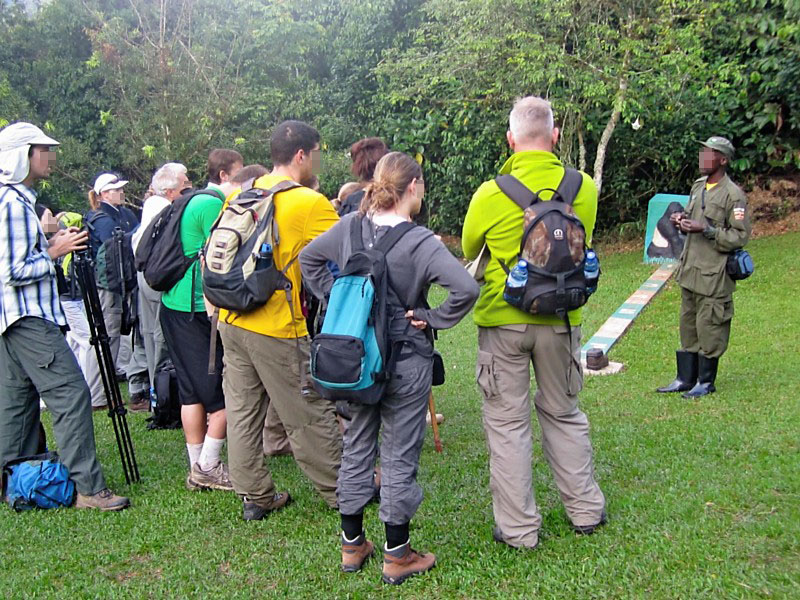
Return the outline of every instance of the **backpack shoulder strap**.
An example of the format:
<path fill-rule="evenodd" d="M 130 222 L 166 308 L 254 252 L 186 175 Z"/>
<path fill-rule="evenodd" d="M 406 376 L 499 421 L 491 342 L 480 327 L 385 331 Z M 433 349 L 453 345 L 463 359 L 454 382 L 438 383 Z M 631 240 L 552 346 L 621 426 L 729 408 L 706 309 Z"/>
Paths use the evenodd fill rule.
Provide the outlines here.
<path fill-rule="evenodd" d="M 374 246 L 384 254 L 387 254 L 391 249 L 407 232 L 416 227 L 415 223 L 407 222 L 403 222 L 391 228 L 378 242 L 378 243 Z"/>
<path fill-rule="evenodd" d="M 364 249 L 362 234 L 363 220 L 366 216 L 357 216 L 351 220 L 350 230 L 351 248 L 351 252 L 360 251 Z"/>
<path fill-rule="evenodd" d="M 580 171 L 569 167 L 565 167 L 565 173 L 556 191 L 561 199 L 567 204 L 571 206 L 576 198 L 583 183 L 583 177 Z"/>
<path fill-rule="evenodd" d="M 537 196 L 518 179 L 512 175 L 500 175 L 494 180 L 502 192 L 518 205 L 523 211 L 536 201 Z"/>

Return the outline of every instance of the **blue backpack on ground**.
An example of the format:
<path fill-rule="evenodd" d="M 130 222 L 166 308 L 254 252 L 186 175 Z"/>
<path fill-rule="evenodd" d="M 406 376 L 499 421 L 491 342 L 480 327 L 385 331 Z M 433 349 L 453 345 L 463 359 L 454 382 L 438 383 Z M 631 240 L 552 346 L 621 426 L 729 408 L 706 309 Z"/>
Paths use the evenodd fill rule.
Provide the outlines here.
<path fill-rule="evenodd" d="M 7 462 L 3 467 L 2 473 L 3 493 L 8 504 L 17 512 L 37 508 L 48 508 L 67 507 L 73 504 L 75 493 L 74 482 L 70 479 L 68 470 L 54 451 L 48 453 L 14 459 Z"/>
<path fill-rule="evenodd" d="M 321 396 L 330 400 L 345 400 L 366 404 L 376 404 L 380 401 L 391 374 L 393 363 L 392 342 L 389 337 L 389 312 L 388 293 L 389 285 L 385 255 L 415 224 L 404 222 L 393 227 L 373 246 L 365 249 L 362 237 L 362 222 L 365 217 L 352 219 L 350 232 L 352 253 L 332 287 L 321 332 L 311 342 L 311 373 L 315 387 Z"/>

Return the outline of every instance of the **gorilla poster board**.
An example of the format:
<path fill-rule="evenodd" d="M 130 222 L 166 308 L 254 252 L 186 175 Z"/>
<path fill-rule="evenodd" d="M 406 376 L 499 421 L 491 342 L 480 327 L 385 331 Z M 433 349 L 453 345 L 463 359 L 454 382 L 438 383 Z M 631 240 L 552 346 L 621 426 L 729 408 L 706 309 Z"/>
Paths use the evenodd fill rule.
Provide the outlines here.
<path fill-rule="evenodd" d="M 644 263 L 662 263 L 676 261 L 680 258 L 686 236 L 677 229 L 669 220 L 672 213 L 684 211 L 689 199 L 688 195 L 656 194 L 649 202 L 647 223 L 644 250 Z"/>

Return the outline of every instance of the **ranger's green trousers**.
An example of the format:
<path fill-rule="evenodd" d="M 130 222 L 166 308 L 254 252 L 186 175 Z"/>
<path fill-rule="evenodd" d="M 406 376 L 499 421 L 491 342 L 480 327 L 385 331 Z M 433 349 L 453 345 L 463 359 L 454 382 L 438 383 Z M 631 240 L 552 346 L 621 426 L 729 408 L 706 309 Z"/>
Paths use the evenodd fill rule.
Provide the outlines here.
<path fill-rule="evenodd" d="M 729 341 L 731 322 L 734 312 L 732 295 L 719 298 L 704 296 L 681 287 L 682 297 L 680 319 L 680 333 L 682 349 L 688 352 L 698 353 L 708 358 L 718 358 L 726 351 Z"/>

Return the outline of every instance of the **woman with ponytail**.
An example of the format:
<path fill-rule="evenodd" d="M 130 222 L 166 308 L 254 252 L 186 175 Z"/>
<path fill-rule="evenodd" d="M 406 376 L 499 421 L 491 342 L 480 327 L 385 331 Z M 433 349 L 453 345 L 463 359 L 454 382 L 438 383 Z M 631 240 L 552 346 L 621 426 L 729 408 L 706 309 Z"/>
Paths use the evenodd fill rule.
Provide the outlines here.
<path fill-rule="evenodd" d="M 94 259 L 102 244 L 112 236 L 115 229 L 119 228 L 127 234 L 138 227 L 139 221 L 132 211 L 124 205 L 125 194 L 122 188 L 129 182 L 112 173 L 102 173 L 96 180 L 88 195 L 90 209 L 84 217 L 84 222 L 89 231 L 89 248 Z M 116 365 L 120 347 L 123 312 L 123 299 L 121 294 L 99 287 L 98 292 L 113 359 Z M 141 411 L 149 409 L 149 385 L 146 369 L 146 361 L 141 350 L 137 357 L 134 351 L 127 369 L 131 399 L 131 410 Z"/>
<path fill-rule="evenodd" d="M 433 358 L 432 330 L 453 327 L 466 315 L 478 297 L 479 289 L 475 281 L 430 230 L 415 225 L 385 254 L 389 281 L 388 303 L 390 337 L 403 342 L 397 349 L 396 363 L 384 396 L 377 405 L 350 403 L 352 419 L 344 435 L 343 455 L 338 482 L 338 496 L 342 527 L 342 569 L 347 572 L 358 571 L 373 551 L 373 544 L 365 538 L 363 527 L 363 509 L 373 496 L 372 477 L 376 454 L 380 452 L 382 479 L 379 515 L 385 529 L 383 581 L 397 585 L 409 577 L 429 570 L 435 563 L 435 555 L 418 553 L 410 548 L 409 523 L 421 503 L 423 494 L 416 478 L 426 427 L 426 414 L 431 387 Z M 366 187 L 359 211 L 346 216 L 335 226 L 308 245 L 300 254 L 304 285 L 320 299 L 330 292 L 333 281 L 327 261 L 345 266 L 352 252 L 350 234 L 354 220 L 360 228 L 365 247 L 373 246 L 395 226 L 410 221 L 420 211 L 424 188 L 421 168 L 413 158 L 401 152 L 390 152 L 377 163 L 373 181 Z M 426 302 L 427 291 L 433 282 L 447 289 L 448 297 L 441 305 L 431 309 Z M 383 432 L 380 447 L 377 440 L 382 426 Z"/>

